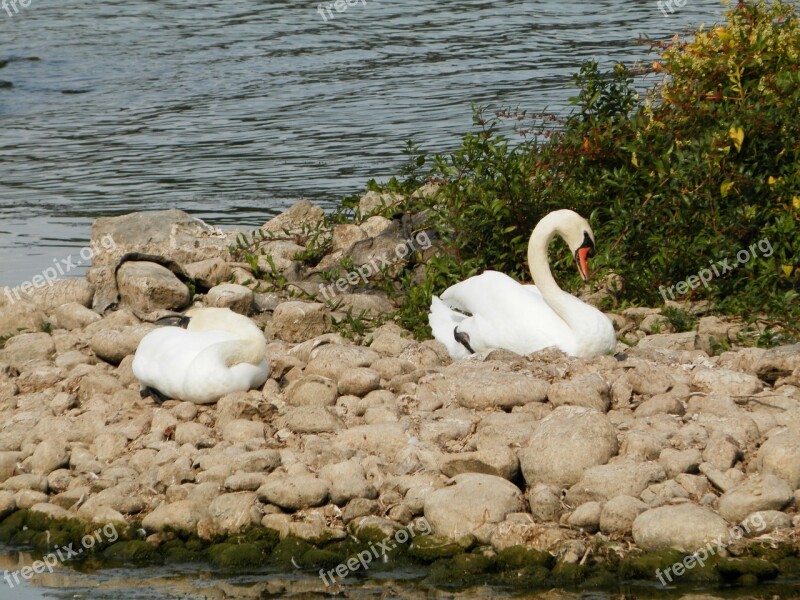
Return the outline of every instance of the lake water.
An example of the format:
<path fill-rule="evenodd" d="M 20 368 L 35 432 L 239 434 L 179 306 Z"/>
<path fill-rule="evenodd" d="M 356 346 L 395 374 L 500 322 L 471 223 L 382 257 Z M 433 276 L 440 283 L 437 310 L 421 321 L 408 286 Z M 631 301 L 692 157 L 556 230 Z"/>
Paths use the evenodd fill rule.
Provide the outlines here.
<path fill-rule="evenodd" d="M 691 0 L 665 17 L 656 0 L 536 1 L 506 0 L 361 0 L 332 17 L 314 0 L 229 0 L 213 2 L 174 0 L 96 0 L 77 2 L 30 0 L 26 8 L 17 0 L 17 12 L 0 10 L 0 285 L 19 284 L 86 245 L 94 217 L 176 206 L 218 225 L 255 226 L 302 196 L 331 208 L 344 196 L 361 190 L 370 176 L 382 180 L 397 172 L 405 139 L 414 138 L 428 151 L 451 150 L 471 124 L 471 103 L 566 112 L 570 78 L 582 61 L 595 58 L 605 65 L 651 58 L 646 47 L 635 44 L 638 37 L 664 38 L 691 27 L 720 20 L 723 8 L 719 0 Z"/>

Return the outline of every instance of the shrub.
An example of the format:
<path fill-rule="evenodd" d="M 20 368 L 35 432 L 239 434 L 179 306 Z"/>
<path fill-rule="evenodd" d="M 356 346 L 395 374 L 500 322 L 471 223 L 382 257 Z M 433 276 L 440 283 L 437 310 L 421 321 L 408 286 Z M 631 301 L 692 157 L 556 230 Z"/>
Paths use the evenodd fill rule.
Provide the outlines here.
<path fill-rule="evenodd" d="M 431 293 L 490 267 L 523 280 L 529 279 L 526 257 L 527 240 L 535 223 L 551 210 L 570 207 L 591 220 L 599 245 L 593 268 L 602 272 L 614 271 L 623 277 L 622 301 L 634 304 L 661 304 L 664 296 L 660 292 L 724 258 L 734 264 L 737 252 L 766 239 L 772 250 L 768 257 L 763 251 L 736 269 L 688 292 L 682 299 L 711 299 L 719 310 L 752 320 L 767 315 L 797 333 L 800 307 L 796 297 L 800 280 L 800 167 L 800 17 L 793 3 L 743 2 L 725 13 L 727 24 L 695 32 L 691 39 L 652 44 L 660 54 L 651 69 L 659 79 L 642 97 L 635 91 L 633 72 L 622 65 L 604 75 L 594 62 L 584 65 L 574 79 L 578 90 L 573 113 L 563 121 L 547 115 L 527 115 L 506 111 L 490 119 L 475 110 L 476 131 L 466 134 L 456 152 L 427 159 L 410 145 L 410 162 L 400 178 L 383 187 L 407 193 L 426 178 L 441 184 L 434 198 L 409 198 L 400 209 L 427 212 L 430 226 L 438 234 L 443 251 L 427 261 L 423 281 L 412 286 L 398 317 L 403 324 L 422 334 Z M 565 289 L 575 289 L 580 282 L 570 256 L 552 251 L 552 267 Z M 513 144 L 503 132 L 503 125 L 512 118 L 523 141 Z"/>

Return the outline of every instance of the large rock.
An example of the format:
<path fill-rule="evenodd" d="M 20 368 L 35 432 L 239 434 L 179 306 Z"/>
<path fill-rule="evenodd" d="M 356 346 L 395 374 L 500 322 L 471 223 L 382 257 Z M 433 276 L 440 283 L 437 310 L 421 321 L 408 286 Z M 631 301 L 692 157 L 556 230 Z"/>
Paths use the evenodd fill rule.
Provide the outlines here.
<path fill-rule="evenodd" d="M 588 408 L 564 406 L 557 408 L 543 419 L 531 437 L 528 446 L 521 454 L 521 464 L 523 475 L 529 486 L 538 483 L 547 483 L 563 487 L 576 483 L 587 468 L 604 464 L 619 451 L 615 428 L 604 414 Z"/>
<path fill-rule="evenodd" d="M 570 405 L 591 408 L 601 412 L 607 412 L 610 406 L 610 389 L 608 384 L 599 373 L 587 373 L 566 381 L 556 382 L 549 387 L 547 394 L 549 401 L 555 406 Z"/>
<path fill-rule="evenodd" d="M 55 440 L 49 439 L 41 442 L 37 447 L 30 459 L 28 465 L 33 473 L 46 475 L 58 468 L 68 465 L 70 453 L 67 449 L 66 444 L 63 440 Z"/>
<path fill-rule="evenodd" d="M 721 516 L 732 522 L 738 522 L 742 520 L 748 515 L 754 512 L 768 510 L 780 510 L 793 500 L 793 492 L 789 485 L 782 479 L 770 474 L 752 476 L 723 494 L 719 501 L 719 512 Z"/>
<path fill-rule="evenodd" d="M 293 232 L 298 232 L 304 229 L 312 229 L 318 226 L 323 222 L 324 216 L 324 212 L 322 208 L 317 206 L 306 200 L 302 200 L 270 220 L 263 225 L 262 229 L 272 233 Z"/>
<path fill-rule="evenodd" d="M 235 312 L 245 315 L 251 315 L 255 307 L 253 291 L 245 286 L 231 283 L 223 283 L 212 288 L 208 293 L 206 297 L 206 301 L 210 306 L 215 307 L 228 308 Z"/>
<path fill-rule="evenodd" d="M 605 501 L 619 495 L 625 495 L 637 497 L 651 484 L 660 482 L 665 479 L 665 471 L 658 463 L 650 462 L 641 463 L 627 460 L 622 460 L 612 464 L 600 465 L 586 469 L 578 482 L 571 487 L 567 495 L 567 501 L 573 505 L 578 505 L 592 501 Z"/>
<path fill-rule="evenodd" d="M 455 477 L 452 485 L 437 490 L 430 494 L 424 503 L 424 515 L 435 534 L 456 539 L 468 534 L 473 534 L 481 542 L 488 543 L 496 524 L 504 521 L 508 514 L 525 511 L 525 502 L 521 491 L 509 481 L 492 475 L 467 473 Z"/>
<path fill-rule="evenodd" d="M 331 406 L 335 404 L 337 395 L 337 387 L 335 383 L 329 379 L 324 377 L 314 375 L 310 375 L 294 381 L 289 385 L 286 391 L 286 396 L 289 403 L 295 406 Z"/>
<path fill-rule="evenodd" d="M 160 505 L 142 520 L 142 527 L 149 532 L 161 532 L 169 530 L 188 535 L 196 533 L 198 521 L 207 515 L 207 510 L 203 508 L 203 503 L 190 500 L 180 500 L 169 504 L 165 503 Z"/>
<path fill-rule="evenodd" d="M 273 318 L 269 325 L 269 329 L 274 336 L 284 341 L 295 343 L 302 342 L 329 332 L 332 326 L 332 317 L 324 304 L 295 301 L 290 301 L 279 304 L 273 314 Z"/>
<path fill-rule="evenodd" d="M 117 365 L 127 356 L 134 354 L 143 337 L 153 330 L 154 326 L 150 323 L 126 327 L 122 330 L 108 329 L 99 331 L 90 338 L 90 348 L 101 359 L 112 364 Z"/>
<path fill-rule="evenodd" d="M 52 337 L 48 334 L 43 332 L 37 333 L 23 333 L 15 336 L 7 340 L 4 347 L 0 352 L 0 362 L 5 362 L 18 369 L 22 369 L 24 365 L 32 361 L 49 361 L 55 353 L 55 344 Z"/>
<path fill-rule="evenodd" d="M 71 302 L 62 305 L 55 309 L 55 314 L 59 327 L 69 330 L 82 329 L 90 324 L 100 320 L 102 317 L 96 312 L 77 302 Z"/>
<path fill-rule="evenodd" d="M 328 483 L 311 475 L 290 476 L 286 475 L 272 475 L 257 491 L 258 496 L 262 501 L 270 503 L 290 511 L 297 511 L 324 504 L 328 497 L 329 489 Z"/>
<path fill-rule="evenodd" d="M 328 481 L 330 492 L 330 502 L 342 507 L 353 498 L 373 499 L 377 498 L 378 493 L 374 486 L 366 480 L 363 466 L 356 461 L 345 462 L 327 465 L 320 470 L 319 476 Z"/>
<path fill-rule="evenodd" d="M 39 309 L 49 313 L 61 305 L 74 302 L 88 307 L 91 303 L 93 294 L 93 287 L 84 278 L 73 278 L 65 271 L 62 279 L 52 279 L 61 276 L 54 267 L 48 267 L 39 275 L 33 277 L 30 283 L 23 283 L 22 285 L 4 289 L 5 295 L 0 300 L 2 305 L 6 299 L 9 303 L 24 302 L 31 302 Z M 48 275 L 48 280 L 43 279 L 43 275 Z"/>
<path fill-rule="evenodd" d="M 604 533 L 610 534 L 615 533 L 626 534 L 631 532 L 634 521 L 640 514 L 648 509 L 648 505 L 637 498 L 626 495 L 619 495 L 606 502 L 602 509 L 599 522 L 600 530 Z"/>
<path fill-rule="evenodd" d="M 238 492 L 223 494 L 214 499 L 210 504 L 208 508 L 209 533 L 218 535 L 238 532 L 246 527 L 256 525 L 260 522 L 262 516 L 257 506 L 258 498 L 256 492 Z M 203 529 L 205 519 L 198 524 L 198 531 Z M 201 537 L 214 537 L 212 536 L 203 536 L 201 531 Z"/>
<path fill-rule="evenodd" d="M 162 256 L 182 264 L 214 258 L 230 258 L 228 247 L 231 241 L 230 236 L 181 210 L 170 209 L 166 210 L 133 213 L 117 217 L 99 218 L 94 221 L 92 228 L 92 246 L 104 249 L 93 256 L 93 265 L 114 265 L 123 254 L 135 252 Z"/>
<path fill-rule="evenodd" d="M 726 541 L 729 535 L 729 526 L 723 518 L 709 510 L 689 503 L 660 507 L 648 510 L 639 515 L 633 523 L 632 530 L 636 545 L 643 550 L 652 551 L 673 548 L 689 553 L 697 551 L 715 540 Z"/>
<path fill-rule="evenodd" d="M 4 288 L 5 295 L 0 296 L 0 337 L 6 337 L 16 335 L 22 332 L 36 332 L 41 330 L 47 318 L 44 312 L 33 302 L 26 300 L 16 300 L 12 289 Z M 11 294 L 11 301 L 5 296 Z"/>
<path fill-rule="evenodd" d="M 701 391 L 738 396 L 752 396 L 763 389 L 763 383 L 755 376 L 726 369 L 701 369 L 693 370 L 691 381 L 692 385 Z"/>
<path fill-rule="evenodd" d="M 800 489 L 800 434 L 791 430 L 785 429 L 770 436 L 768 440 L 759 449 L 756 459 L 756 464 L 760 473 L 768 473 L 778 476 L 787 482 L 792 489 Z"/>
<path fill-rule="evenodd" d="M 165 267 L 155 263 L 139 261 L 130 261 L 123 264 L 117 272 L 117 282 L 121 301 L 132 308 L 147 312 L 155 311 L 159 309 L 178 310 L 188 305 L 192 299 L 188 287 L 177 278 L 174 273 Z"/>
<path fill-rule="evenodd" d="M 458 364 L 458 379 L 456 385 L 456 398 L 463 407 L 484 410 L 496 407 L 510 410 L 513 406 L 521 406 L 531 402 L 542 402 L 546 397 L 549 385 L 544 381 L 536 378 L 529 374 L 514 372 L 493 371 L 488 369 L 462 370 Z"/>
<path fill-rule="evenodd" d="M 772 383 L 781 377 L 787 377 L 800 368 L 800 344 L 780 347 L 767 350 L 760 358 L 755 365 L 755 371 L 762 380 Z"/>

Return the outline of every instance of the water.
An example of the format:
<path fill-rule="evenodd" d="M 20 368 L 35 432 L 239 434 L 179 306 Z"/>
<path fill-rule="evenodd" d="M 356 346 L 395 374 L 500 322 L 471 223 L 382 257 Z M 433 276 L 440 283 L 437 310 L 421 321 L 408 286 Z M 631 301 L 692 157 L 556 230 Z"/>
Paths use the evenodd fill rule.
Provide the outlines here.
<path fill-rule="evenodd" d="M 330 208 L 344 196 L 361 190 L 369 177 L 384 179 L 396 173 L 405 139 L 414 137 L 429 152 L 452 149 L 471 124 L 471 103 L 566 111 L 570 77 L 582 61 L 594 58 L 604 64 L 648 58 L 647 48 L 634 43 L 640 35 L 659 38 L 722 18 L 719 0 L 691 0 L 665 18 L 655 0 L 606 0 L 567 2 L 560 0 L 365 0 L 324 22 L 315 0 L 226 0 L 222 2 L 171 0 L 96 0 L 81 2 L 32 0 L 23 8 L 17 0 L 18 12 L 12 16 L 0 10 L 0 70 L 0 102 L 0 285 L 18 284 L 86 245 L 94 217 L 176 206 L 218 225 L 254 226 L 303 196 Z"/>

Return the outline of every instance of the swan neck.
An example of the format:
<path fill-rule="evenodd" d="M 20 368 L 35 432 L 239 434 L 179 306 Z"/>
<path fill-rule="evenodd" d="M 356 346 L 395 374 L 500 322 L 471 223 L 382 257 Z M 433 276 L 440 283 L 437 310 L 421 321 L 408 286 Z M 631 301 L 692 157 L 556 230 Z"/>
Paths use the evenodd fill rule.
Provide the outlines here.
<path fill-rule="evenodd" d="M 545 301 L 568 325 L 572 327 L 564 301 L 565 292 L 560 288 L 553 276 L 549 265 L 548 250 L 549 245 L 555 235 L 559 232 L 557 224 L 545 218 L 537 225 L 532 234 L 529 242 L 528 255 L 529 266 L 533 280 Z"/>

